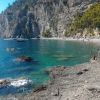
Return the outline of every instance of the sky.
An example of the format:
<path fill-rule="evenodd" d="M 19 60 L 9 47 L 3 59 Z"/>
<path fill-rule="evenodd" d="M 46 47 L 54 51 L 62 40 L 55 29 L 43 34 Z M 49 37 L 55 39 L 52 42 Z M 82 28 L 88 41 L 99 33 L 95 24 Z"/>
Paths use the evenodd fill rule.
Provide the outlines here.
<path fill-rule="evenodd" d="M 0 13 L 5 10 L 8 6 L 8 4 L 12 4 L 15 0 L 0 0 Z"/>

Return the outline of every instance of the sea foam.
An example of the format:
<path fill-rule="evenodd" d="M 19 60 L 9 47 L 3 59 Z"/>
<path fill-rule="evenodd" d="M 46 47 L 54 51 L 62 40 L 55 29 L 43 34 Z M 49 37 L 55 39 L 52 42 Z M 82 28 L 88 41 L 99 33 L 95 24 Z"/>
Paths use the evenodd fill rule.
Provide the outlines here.
<path fill-rule="evenodd" d="M 18 87 L 24 86 L 29 84 L 33 81 L 25 79 L 20 79 L 22 80 L 15 80 L 10 83 L 11 86 Z"/>

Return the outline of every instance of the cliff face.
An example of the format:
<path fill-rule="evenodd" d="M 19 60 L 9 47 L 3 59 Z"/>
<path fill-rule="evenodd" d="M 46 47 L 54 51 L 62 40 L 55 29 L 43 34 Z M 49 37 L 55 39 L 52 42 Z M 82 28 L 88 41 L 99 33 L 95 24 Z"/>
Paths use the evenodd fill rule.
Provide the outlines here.
<path fill-rule="evenodd" d="M 74 15 L 78 12 L 82 13 L 89 5 L 98 1 L 99 0 L 15 0 L 17 1 L 12 4 L 14 5 L 9 6 L 5 11 L 0 14 L 0 37 L 8 38 L 10 37 L 15 38 L 17 37 L 32 38 L 36 37 L 41 36 L 48 30 L 50 31 L 49 34 L 51 34 L 53 37 L 56 36 L 62 37 L 64 35 L 64 31 L 66 30 L 68 26 L 71 21 L 72 18 L 73 20 Z"/>

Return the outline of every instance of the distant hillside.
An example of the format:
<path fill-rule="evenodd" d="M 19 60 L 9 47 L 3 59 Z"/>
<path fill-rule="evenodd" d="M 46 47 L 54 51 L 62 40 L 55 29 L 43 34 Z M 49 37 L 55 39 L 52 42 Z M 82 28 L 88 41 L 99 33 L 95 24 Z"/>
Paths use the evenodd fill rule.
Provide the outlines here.
<path fill-rule="evenodd" d="M 66 31 L 69 27 L 69 25 L 74 17 L 77 13 L 78 12 L 82 14 L 83 14 L 84 11 L 89 5 L 94 3 L 98 1 L 99 0 L 15 0 L 17 1 L 12 4 L 14 5 L 10 5 L 5 11 L 0 14 L 0 37 L 7 38 L 13 38 L 20 37 L 29 38 L 45 36 L 46 37 L 55 37 L 53 36 L 59 37 L 63 37 L 65 34 L 65 29 Z M 83 20 L 83 17 L 82 18 Z"/>
<path fill-rule="evenodd" d="M 99 28 L 98 29 L 100 28 L 100 3 L 97 3 L 93 5 L 90 5 L 88 9 L 82 14 L 78 13 L 77 14 L 75 17 L 75 18 L 72 22 L 70 28 L 69 26 L 69 30 L 66 30 L 69 32 L 66 32 L 66 35 L 70 34 L 69 35 L 73 33 L 73 34 L 78 32 L 78 31 L 82 30 L 85 31 L 83 30 L 88 29 L 89 33 L 91 33 L 92 36 L 93 34 L 93 29 Z"/>

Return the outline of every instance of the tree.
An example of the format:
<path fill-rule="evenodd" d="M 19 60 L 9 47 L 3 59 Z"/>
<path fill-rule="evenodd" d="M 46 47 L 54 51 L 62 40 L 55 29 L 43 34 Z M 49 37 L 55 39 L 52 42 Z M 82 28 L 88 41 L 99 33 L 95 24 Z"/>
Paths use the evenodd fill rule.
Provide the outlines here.
<path fill-rule="evenodd" d="M 82 16 L 80 13 L 77 13 L 77 14 L 72 22 L 70 26 L 69 32 L 73 33 L 74 31 L 74 33 L 78 31 L 80 29 L 84 30 L 86 28 L 90 30 L 97 27 L 100 28 L 100 3 L 97 3 L 93 5 L 88 9 L 87 9 L 85 13 L 84 12 Z"/>

